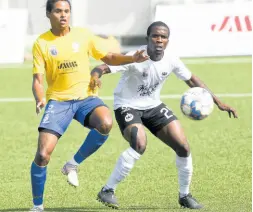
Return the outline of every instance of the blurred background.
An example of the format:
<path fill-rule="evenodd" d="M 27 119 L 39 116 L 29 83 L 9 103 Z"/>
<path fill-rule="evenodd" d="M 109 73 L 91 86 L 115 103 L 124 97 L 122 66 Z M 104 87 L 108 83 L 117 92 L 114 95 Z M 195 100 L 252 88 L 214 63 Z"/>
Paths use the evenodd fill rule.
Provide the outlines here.
<path fill-rule="evenodd" d="M 130 0 L 126 1 L 110 0 L 72 0 L 72 17 L 71 24 L 74 26 L 89 27 L 95 34 L 105 36 L 112 36 L 117 39 L 121 47 L 121 52 L 126 52 L 134 48 L 139 45 L 145 44 L 146 31 L 149 24 L 156 20 L 160 20 L 166 22 L 171 29 L 170 48 L 180 56 L 186 57 L 222 56 L 247 55 L 251 55 L 252 15 L 252 0 Z M 38 35 L 48 30 L 50 26 L 46 16 L 45 8 L 46 0 L 0 0 L 0 63 L 8 63 L 23 62 L 24 59 L 30 59 L 31 46 Z"/>

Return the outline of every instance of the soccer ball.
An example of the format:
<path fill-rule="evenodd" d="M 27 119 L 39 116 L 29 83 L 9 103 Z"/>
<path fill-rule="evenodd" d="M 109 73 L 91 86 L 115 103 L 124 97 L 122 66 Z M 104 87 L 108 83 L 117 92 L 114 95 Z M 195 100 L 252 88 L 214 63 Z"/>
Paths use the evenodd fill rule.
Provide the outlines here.
<path fill-rule="evenodd" d="M 212 113 L 214 105 L 213 99 L 211 95 L 206 89 L 199 87 L 193 87 L 186 91 L 183 95 L 181 99 L 180 107 L 183 114 L 187 116 L 188 118 L 196 120 L 202 120 L 209 116 Z"/>

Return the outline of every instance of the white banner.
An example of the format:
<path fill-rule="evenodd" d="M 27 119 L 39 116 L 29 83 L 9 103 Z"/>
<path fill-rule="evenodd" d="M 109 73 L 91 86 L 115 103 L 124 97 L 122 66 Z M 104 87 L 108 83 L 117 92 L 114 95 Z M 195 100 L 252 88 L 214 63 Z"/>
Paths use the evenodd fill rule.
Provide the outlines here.
<path fill-rule="evenodd" d="M 170 39 L 168 48 L 175 52 L 182 57 L 222 56 L 243 55 L 252 55 L 252 49 L 251 43 L 252 35 L 252 2 L 240 2 L 242 3 L 204 4 L 167 5 L 157 5 L 156 10 L 155 20 L 165 22 L 169 27 L 171 31 Z"/>
<path fill-rule="evenodd" d="M 25 41 L 27 30 L 28 17 L 28 13 L 27 10 L 23 9 L 10 9 L 5 10 L 0 10 L 0 64 L 3 63 L 20 63 L 24 62 Z"/>

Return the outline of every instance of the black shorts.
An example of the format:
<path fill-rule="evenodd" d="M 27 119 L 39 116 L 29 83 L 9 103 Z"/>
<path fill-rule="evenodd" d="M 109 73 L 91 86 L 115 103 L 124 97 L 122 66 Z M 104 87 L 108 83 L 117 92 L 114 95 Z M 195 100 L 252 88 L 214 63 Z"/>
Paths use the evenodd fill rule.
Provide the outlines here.
<path fill-rule="evenodd" d="M 139 110 L 127 107 L 121 107 L 115 110 L 115 116 L 118 124 L 120 128 L 122 135 L 123 133 L 125 128 L 130 125 L 138 123 L 142 124 L 151 131 L 154 135 L 165 126 L 171 122 L 175 120 L 177 120 L 177 118 L 169 108 L 163 103 L 157 106 L 157 107 L 145 110 Z"/>

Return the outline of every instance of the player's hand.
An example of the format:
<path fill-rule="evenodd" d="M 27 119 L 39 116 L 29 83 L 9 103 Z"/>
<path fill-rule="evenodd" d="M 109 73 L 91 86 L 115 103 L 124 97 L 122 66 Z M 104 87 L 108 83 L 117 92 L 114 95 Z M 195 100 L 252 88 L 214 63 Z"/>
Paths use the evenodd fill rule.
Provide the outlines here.
<path fill-rule="evenodd" d="M 41 110 L 45 107 L 46 103 L 44 99 L 42 100 L 40 100 L 36 101 L 36 113 L 37 115 L 40 114 Z"/>
<path fill-rule="evenodd" d="M 137 63 L 139 63 L 145 61 L 149 59 L 149 56 L 144 54 L 144 51 L 146 50 L 142 50 L 140 51 L 136 51 L 134 55 L 133 56 L 133 61 Z"/>
<path fill-rule="evenodd" d="M 99 77 L 95 75 L 96 76 L 91 76 L 89 86 L 92 92 L 95 92 L 98 86 L 99 89 L 100 88 L 101 88 L 102 83 Z"/>
<path fill-rule="evenodd" d="M 232 114 L 234 118 L 238 118 L 238 116 L 236 110 L 229 106 L 225 104 L 222 103 L 218 105 L 218 108 L 222 111 L 227 111 L 229 115 L 230 119 L 231 118 L 231 114 Z"/>

